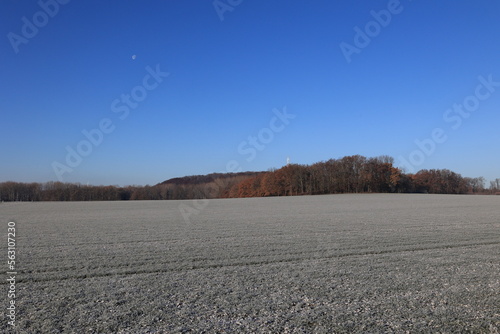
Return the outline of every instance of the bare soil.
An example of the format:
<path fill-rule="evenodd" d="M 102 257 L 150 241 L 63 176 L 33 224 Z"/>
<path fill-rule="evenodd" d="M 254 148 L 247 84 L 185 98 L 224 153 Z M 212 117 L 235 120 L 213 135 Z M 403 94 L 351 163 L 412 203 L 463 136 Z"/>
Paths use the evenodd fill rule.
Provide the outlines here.
<path fill-rule="evenodd" d="M 421 195 L 413 194 L 348 194 L 317 196 L 211 200 L 203 205 L 195 201 L 160 201 L 1 203 L 3 272 L 7 272 L 7 221 L 16 221 L 17 242 L 16 329 L 12 332 L 4 314 L 1 318 L 0 331 L 20 333 L 365 333 L 499 333 L 500 326 L 500 196 Z M 3 308 L 7 308 L 7 282 L 2 279 L 2 291 Z M 180 208 L 194 208 L 188 220 L 183 218 Z"/>

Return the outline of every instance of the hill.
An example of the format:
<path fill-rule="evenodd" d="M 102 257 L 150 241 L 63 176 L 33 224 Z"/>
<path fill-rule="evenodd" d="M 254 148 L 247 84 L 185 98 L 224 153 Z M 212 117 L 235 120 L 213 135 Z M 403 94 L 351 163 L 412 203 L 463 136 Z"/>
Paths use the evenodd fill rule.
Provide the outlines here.
<path fill-rule="evenodd" d="M 264 172 L 241 172 L 239 173 L 213 173 L 205 175 L 196 175 L 180 177 L 172 178 L 162 182 L 157 185 L 193 185 L 206 184 L 220 180 L 225 180 L 237 178 L 247 178 L 254 177 Z"/>
<path fill-rule="evenodd" d="M 115 200 L 163 200 L 279 196 L 349 193 L 414 193 L 459 194 L 473 193 L 478 194 L 494 194 L 500 192 L 500 179 L 491 182 L 489 189 L 485 189 L 485 181 L 483 177 L 470 178 L 446 169 L 421 170 L 415 174 L 408 174 L 393 165 L 393 158 L 386 156 L 369 158 L 357 155 L 318 162 L 311 165 L 290 164 L 276 170 L 264 172 L 218 173 L 172 178 L 153 186 L 129 186 L 125 187 L 109 186 L 92 186 L 60 182 L 30 183 L 4 182 L 0 184 L 0 201 L 82 201 Z"/>

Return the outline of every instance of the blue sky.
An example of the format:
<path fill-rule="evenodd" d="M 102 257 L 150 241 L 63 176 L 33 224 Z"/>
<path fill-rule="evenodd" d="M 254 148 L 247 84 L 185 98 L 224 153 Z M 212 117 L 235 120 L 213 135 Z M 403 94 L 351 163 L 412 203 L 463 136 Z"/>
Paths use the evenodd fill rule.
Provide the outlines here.
<path fill-rule="evenodd" d="M 95 184 L 155 184 L 172 177 L 228 171 L 228 164 L 243 170 L 264 170 L 281 167 L 289 156 L 293 163 L 305 164 L 356 154 L 368 156 L 389 155 L 394 157 L 398 166 L 415 169 L 447 168 L 467 176 L 483 176 L 488 180 L 500 177 L 500 130 L 500 3 L 496 1 L 437 1 L 423 0 L 338 2 L 334 1 L 307 1 L 220 0 L 216 9 L 213 1 L 66 1 L 44 0 L 40 2 L 5 0 L 0 3 L 1 58 L 0 103 L 2 143 L 0 147 L 0 181 L 42 182 L 59 180 Z M 446 110 L 469 102 L 463 114 Z M 358 50 L 346 57 L 340 45 L 347 45 Z M 94 144 L 83 134 L 84 130 L 94 133 Z M 291 116 L 283 121 L 275 115 L 285 111 Z M 439 138 L 432 138 L 434 129 L 441 129 Z M 80 157 L 67 159 L 71 150 Z M 103 120 L 108 134 L 99 128 Z M 161 72 L 157 81 L 150 73 Z"/>

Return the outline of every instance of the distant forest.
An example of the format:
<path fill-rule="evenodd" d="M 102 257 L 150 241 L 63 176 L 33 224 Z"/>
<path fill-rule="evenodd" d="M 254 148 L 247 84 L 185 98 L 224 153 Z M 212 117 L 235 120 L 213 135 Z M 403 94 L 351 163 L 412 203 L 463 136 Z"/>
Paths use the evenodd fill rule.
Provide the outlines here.
<path fill-rule="evenodd" d="M 490 182 L 487 189 L 484 177 L 468 178 L 447 169 L 421 170 L 414 174 L 406 174 L 400 169 L 393 166 L 394 161 L 392 157 L 386 156 L 368 158 L 358 155 L 354 155 L 308 165 L 290 164 L 278 169 L 265 172 L 219 173 L 200 176 L 189 176 L 171 179 L 153 186 L 93 186 L 62 182 L 30 183 L 4 182 L 0 184 L 0 201 L 97 201 L 120 200 L 174 200 L 181 199 L 226 198 L 328 194 L 351 193 L 421 193 L 444 194 L 500 194 L 500 178 Z"/>

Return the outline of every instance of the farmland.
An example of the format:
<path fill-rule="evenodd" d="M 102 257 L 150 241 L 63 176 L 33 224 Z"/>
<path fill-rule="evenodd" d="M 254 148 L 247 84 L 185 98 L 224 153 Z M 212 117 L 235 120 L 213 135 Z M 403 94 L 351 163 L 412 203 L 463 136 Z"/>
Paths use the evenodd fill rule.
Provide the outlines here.
<path fill-rule="evenodd" d="M 441 332 L 499 333 L 500 326 L 500 196 L 478 196 L 405 194 L 332 195 L 212 200 L 186 220 L 179 209 L 180 204 L 194 207 L 196 201 L 48 202 L 20 203 L 1 203 L 2 231 L 2 254 L 7 254 L 7 221 L 16 221 L 17 232 L 16 333 L 23 333 L 332 333 Z M 7 319 L 3 315 L 0 332 L 8 332 Z M 2 299 L 6 300 L 7 284 L 2 278 Z"/>

